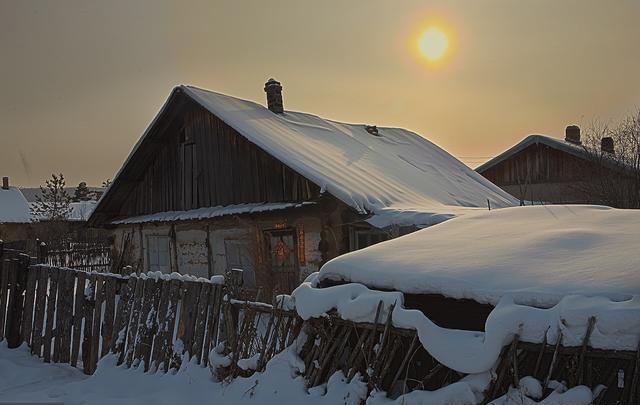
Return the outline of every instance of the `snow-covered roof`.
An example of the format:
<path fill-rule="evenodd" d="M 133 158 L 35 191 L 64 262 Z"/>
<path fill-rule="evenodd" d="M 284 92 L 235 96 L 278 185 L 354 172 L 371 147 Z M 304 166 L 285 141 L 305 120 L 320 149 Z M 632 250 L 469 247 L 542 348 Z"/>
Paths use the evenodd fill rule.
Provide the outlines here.
<path fill-rule="evenodd" d="M 544 135 L 536 134 L 528 136 L 517 144 L 513 146 L 497 156 L 479 166 L 475 169 L 478 173 L 482 173 L 519 153 L 531 145 L 541 144 L 566 153 L 581 159 L 597 161 L 598 163 L 618 171 L 633 172 L 637 170 L 632 166 L 628 165 L 623 162 L 616 159 L 611 159 L 605 152 L 604 154 L 597 150 L 594 150 L 582 144 L 578 144 Z"/>
<path fill-rule="evenodd" d="M 275 211 L 306 206 L 316 204 L 313 202 L 304 202 L 302 203 L 260 203 L 238 204 L 226 206 L 206 207 L 183 211 L 176 211 L 162 212 L 134 217 L 130 217 L 119 220 L 112 221 L 112 224 L 129 224 L 159 222 L 186 221 L 221 217 L 225 216 L 247 214 Z"/>
<path fill-rule="evenodd" d="M 189 86 L 180 86 L 179 89 L 252 142 L 360 213 L 373 215 L 370 221 L 374 226 L 382 227 L 392 224 L 432 225 L 461 212 L 460 207 L 486 207 L 488 199 L 493 207 L 504 207 L 518 204 L 514 198 L 472 170 L 442 149 L 425 138 L 405 129 L 377 127 L 378 136 L 368 133 L 363 124 L 349 124 L 328 120 L 310 114 L 288 111 L 283 114 L 275 114 L 263 106 L 253 102 Z"/>
<path fill-rule="evenodd" d="M 638 233 L 640 229 L 640 210 L 622 210 L 599 206 L 571 205 L 555 206 L 516 207 L 463 216 L 424 230 L 338 257 L 323 266 L 319 278 L 362 283 L 375 288 L 398 290 L 409 293 L 434 293 L 456 298 L 469 298 L 484 303 L 496 304 L 503 295 L 511 295 L 517 303 L 545 307 L 555 305 L 562 297 L 572 294 L 599 296 L 617 300 L 640 294 L 640 255 L 638 251 Z"/>
<path fill-rule="evenodd" d="M 152 123 L 137 143 L 100 202 L 90 222 L 99 223 L 105 214 L 100 210 L 114 199 L 113 194 L 120 177 L 125 175 L 134 165 L 136 157 L 161 117 L 170 107 L 177 94 L 183 94 L 213 114 L 251 142 L 327 192 L 362 214 L 370 215 L 368 220 L 372 225 L 382 228 L 393 224 L 429 226 L 475 208 L 491 206 L 496 208 L 517 205 L 517 200 L 469 168 L 442 149 L 421 136 L 405 129 L 377 127 L 378 135 L 369 133 L 364 124 L 347 124 L 324 119 L 310 114 L 288 111 L 283 114 L 276 114 L 257 103 L 189 86 L 177 86 Z"/>
<path fill-rule="evenodd" d="M 31 216 L 29 204 L 18 188 L 10 187 L 7 189 L 0 188 L 0 223 L 27 223 L 31 222 Z"/>
<path fill-rule="evenodd" d="M 69 214 L 67 218 L 68 221 L 87 221 L 90 216 L 97 205 L 98 202 L 94 200 L 90 200 L 86 201 L 72 202 L 69 205 L 70 209 Z M 31 202 L 27 204 L 29 204 L 32 208 L 36 208 L 39 204 L 39 202 Z M 33 218 L 37 220 L 42 218 Z"/>

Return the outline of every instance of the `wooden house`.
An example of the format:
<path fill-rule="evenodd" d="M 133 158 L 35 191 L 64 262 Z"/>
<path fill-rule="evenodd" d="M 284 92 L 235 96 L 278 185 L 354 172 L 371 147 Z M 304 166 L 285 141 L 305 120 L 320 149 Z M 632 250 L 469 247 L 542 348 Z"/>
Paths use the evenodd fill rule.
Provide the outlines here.
<path fill-rule="evenodd" d="M 572 125 L 567 127 L 564 140 L 541 135 L 531 135 L 499 155 L 478 167 L 476 171 L 495 184 L 521 201 L 521 203 L 590 204 L 607 205 L 620 208 L 637 208 L 640 177 L 637 170 L 627 166 L 616 159 L 613 139 L 609 137 L 602 138 L 600 150 L 593 150 L 585 146 L 581 141 L 579 127 Z"/>
<path fill-rule="evenodd" d="M 267 298 L 272 292 L 289 292 L 305 277 L 331 258 L 452 217 L 462 210 L 477 207 L 515 205 L 517 201 L 435 145 L 414 133 L 402 129 L 339 123 L 308 114 L 283 110 L 281 84 L 271 78 L 265 85 L 268 108 L 249 101 L 189 86 L 177 86 L 137 144 L 98 204 L 89 221 L 89 226 L 113 228 L 119 257 L 118 266 L 129 264 L 139 271 L 176 272 L 208 277 L 237 268 L 243 269 L 245 286 L 263 287 Z"/>

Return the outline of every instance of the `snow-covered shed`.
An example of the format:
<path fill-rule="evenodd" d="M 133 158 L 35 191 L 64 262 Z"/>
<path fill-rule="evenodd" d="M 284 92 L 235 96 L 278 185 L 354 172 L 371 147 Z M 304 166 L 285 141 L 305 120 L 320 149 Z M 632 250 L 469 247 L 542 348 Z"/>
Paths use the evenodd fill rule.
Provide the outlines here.
<path fill-rule="evenodd" d="M 505 393 L 511 383 L 513 388 L 502 401 L 514 396 L 528 403 L 532 397 L 538 400 L 552 393 L 543 403 L 624 403 L 637 395 L 640 360 L 640 256 L 638 252 L 638 233 L 640 229 L 640 211 L 583 205 L 515 207 L 467 215 L 331 260 L 292 293 L 297 313 L 304 319 L 324 319 L 329 314 L 357 324 L 373 323 L 375 319 L 391 319 L 394 327 L 415 332 L 424 350 L 418 362 L 408 371 L 412 386 L 420 390 L 433 374 L 428 369 L 417 372 L 421 362 L 433 359 L 439 370 L 452 370 L 464 377 L 438 394 L 426 392 L 423 398 L 461 389 L 483 403 Z M 451 381 L 446 374 L 438 382 Z"/>
<path fill-rule="evenodd" d="M 116 228 L 116 247 L 140 270 L 176 271 L 205 276 L 222 273 L 235 267 L 253 270 L 259 285 L 287 292 L 297 285 L 301 274 L 311 273 L 330 258 L 421 227 L 429 226 L 474 209 L 498 208 L 517 204 L 513 198 L 425 138 L 404 129 L 334 122 L 310 114 L 283 110 L 281 84 L 272 79 L 265 84 L 268 108 L 249 101 L 190 86 L 177 86 L 130 154 L 89 220 L 90 225 Z"/>

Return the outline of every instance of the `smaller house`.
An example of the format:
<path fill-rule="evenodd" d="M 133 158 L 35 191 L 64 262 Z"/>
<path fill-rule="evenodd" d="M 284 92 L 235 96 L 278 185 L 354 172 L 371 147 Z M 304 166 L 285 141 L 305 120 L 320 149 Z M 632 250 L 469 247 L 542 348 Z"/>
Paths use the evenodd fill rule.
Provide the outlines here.
<path fill-rule="evenodd" d="M 31 216 L 29 204 L 25 197 L 18 188 L 10 186 L 8 177 L 2 177 L 2 186 L 0 189 L 0 240 L 7 241 L 26 240 L 31 236 L 30 232 Z"/>
<path fill-rule="evenodd" d="M 84 229 L 87 221 L 97 204 L 95 200 L 72 202 L 69 205 L 70 210 L 66 220 L 61 226 L 56 226 L 54 230 L 46 226 L 47 222 L 34 216 L 33 209 L 38 202 L 34 200 L 36 194 L 30 191 L 35 189 L 27 189 L 26 193 L 21 189 L 9 185 L 9 177 L 4 176 L 2 180 L 2 188 L 0 188 L 0 239 L 6 242 L 14 242 L 22 249 L 29 249 L 28 245 L 33 244 L 36 239 L 47 240 L 59 239 L 63 236 L 59 233 L 77 233 Z M 50 236 L 53 232 L 54 236 Z"/>
<path fill-rule="evenodd" d="M 531 135 L 499 155 L 478 167 L 476 171 L 495 184 L 521 201 L 522 206 L 525 202 L 538 203 L 571 204 L 590 204 L 607 205 L 620 208 L 636 208 L 633 203 L 638 201 L 638 182 L 640 178 L 636 170 L 621 163 L 615 157 L 615 147 L 613 139 L 609 137 L 601 138 L 601 150 L 592 150 L 582 143 L 579 126 L 567 126 L 564 140 L 558 139 L 543 135 Z"/>

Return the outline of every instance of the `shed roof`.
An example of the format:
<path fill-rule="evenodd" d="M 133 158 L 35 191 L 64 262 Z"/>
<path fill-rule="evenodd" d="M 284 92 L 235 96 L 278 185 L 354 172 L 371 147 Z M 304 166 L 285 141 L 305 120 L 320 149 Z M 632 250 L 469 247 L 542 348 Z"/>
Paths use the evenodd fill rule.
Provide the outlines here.
<path fill-rule="evenodd" d="M 503 295 L 510 295 L 519 303 L 545 307 L 554 305 L 567 295 L 574 294 L 593 296 L 603 296 L 614 299 L 628 299 L 640 292 L 640 259 L 637 234 L 640 227 L 640 211 L 615 209 L 601 206 L 575 205 L 550 205 L 506 208 L 465 216 L 392 240 L 341 256 L 328 262 L 320 271 L 320 278 L 361 283 L 374 287 L 418 294 L 440 294 L 454 298 L 468 298 L 485 303 L 496 304 Z"/>

